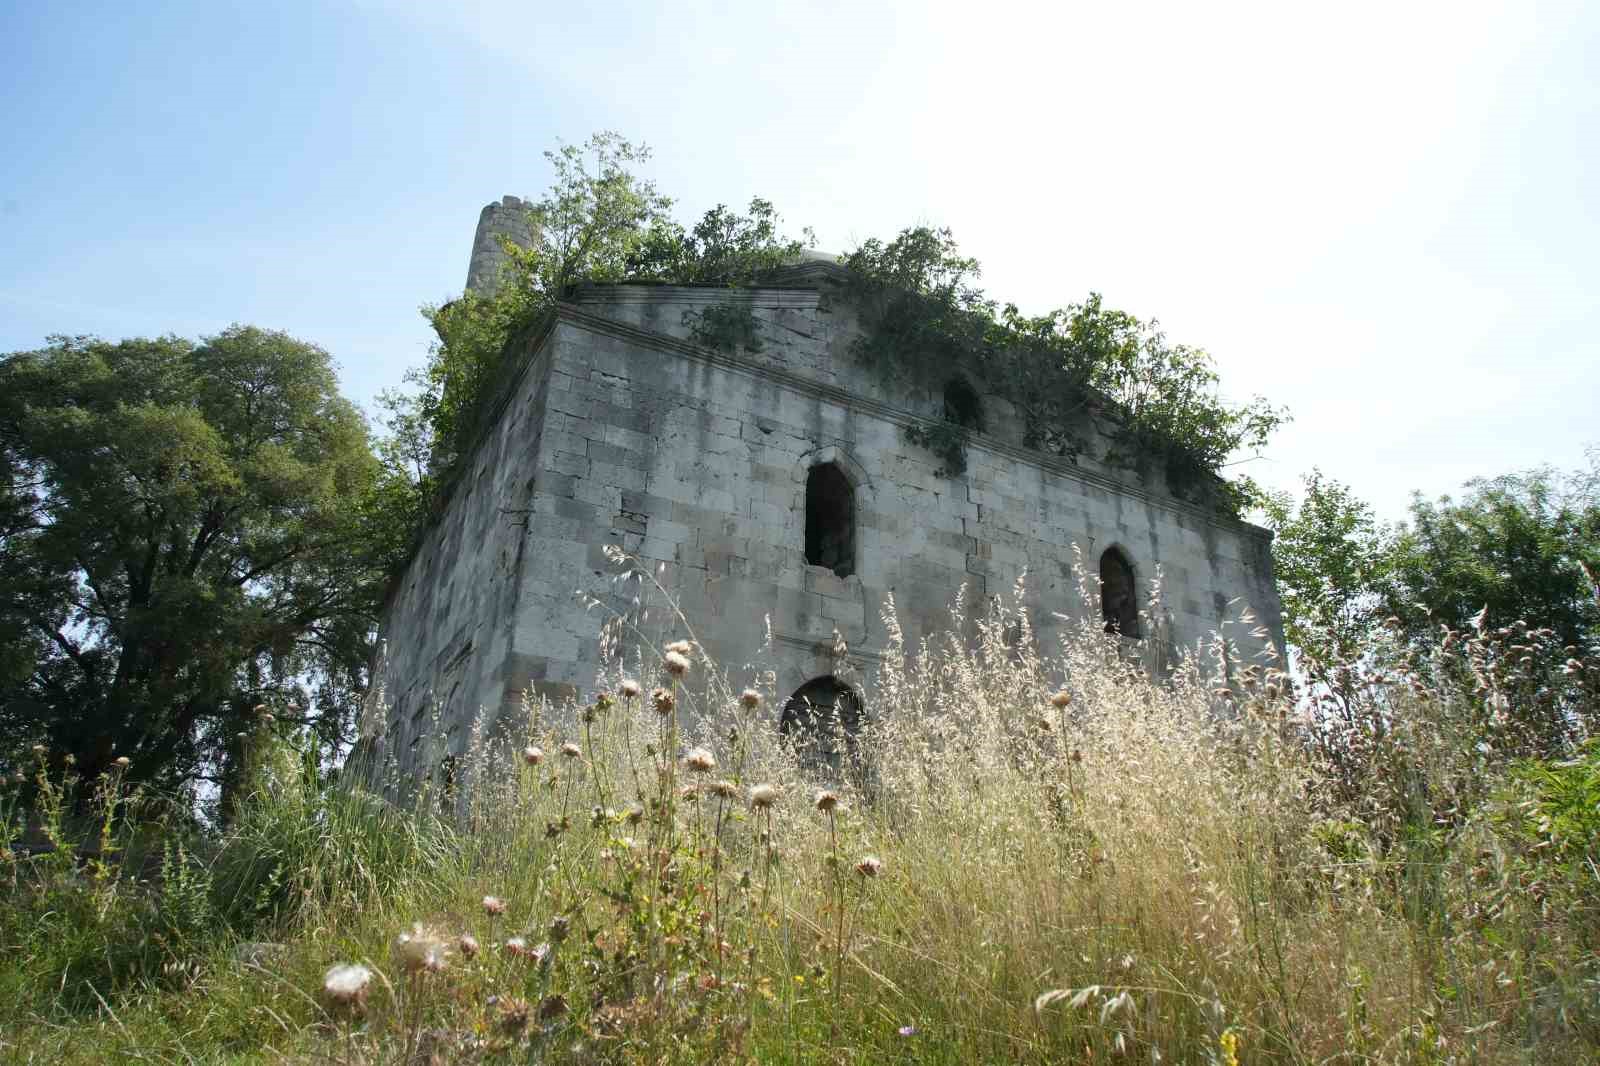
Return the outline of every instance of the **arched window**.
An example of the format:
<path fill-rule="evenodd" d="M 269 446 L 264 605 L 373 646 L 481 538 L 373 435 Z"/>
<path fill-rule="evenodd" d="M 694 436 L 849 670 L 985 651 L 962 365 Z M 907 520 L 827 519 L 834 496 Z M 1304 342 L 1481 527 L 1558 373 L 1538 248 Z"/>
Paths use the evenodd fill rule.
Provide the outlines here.
<path fill-rule="evenodd" d="M 963 378 L 954 378 L 947 383 L 944 392 L 944 416 L 946 420 L 967 429 L 982 432 L 983 423 L 980 399 L 973 387 Z"/>
<path fill-rule="evenodd" d="M 1106 550 L 1100 559 L 1100 571 L 1102 610 L 1106 632 L 1134 638 L 1140 637 L 1138 593 L 1134 573 L 1131 565 L 1121 551 L 1114 547 Z"/>
<path fill-rule="evenodd" d="M 854 573 L 855 551 L 855 514 L 853 486 L 837 464 L 830 462 L 813 466 L 807 476 L 806 491 L 805 556 L 807 564 L 826 567 L 840 577 L 847 577 Z"/>
<path fill-rule="evenodd" d="M 814 772 L 838 777 L 848 764 L 856 762 L 856 742 L 863 720 L 861 699 L 853 689 L 833 675 L 814 678 L 797 690 L 784 705 L 778 729 L 793 747 L 802 766 Z"/>

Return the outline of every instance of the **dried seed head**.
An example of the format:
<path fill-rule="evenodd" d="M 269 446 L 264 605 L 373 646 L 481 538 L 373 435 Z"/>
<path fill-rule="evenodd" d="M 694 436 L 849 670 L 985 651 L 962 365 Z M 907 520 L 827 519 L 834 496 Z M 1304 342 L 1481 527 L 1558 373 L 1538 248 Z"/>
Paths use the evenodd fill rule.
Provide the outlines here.
<path fill-rule="evenodd" d="M 498 1000 L 497 1009 L 499 1013 L 498 1028 L 504 1034 L 514 1038 L 519 1037 L 527 1030 L 531 1017 L 531 1009 L 526 1000 L 513 997 Z"/>
<path fill-rule="evenodd" d="M 570 742 L 562 744 L 561 753 L 565 758 L 572 759 L 580 758 L 582 754 L 581 748 L 577 744 Z"/>
<path fill-rule="evenodd" d="M 1064 687 L 1051 695 L 1050 702 L 1056 709 L 1065 709 L 1071 702 L 1071 695 Z"/>
<path fill-rule="evenodd" d="M 127 756 L 122 756 L 113 760 L 113 765 L 120 769 L 125 770 L 129 768 L 132 763 Z"/>
<path fill-rule="evenodd" d="M 738 793 L 738 786 L 731 780 L 723 779 L 715 782 L 709 786 L 709 791 L 719 798 L 725 800 L 734 798 Z"/>
<path fill-rule="evenodd" d="M 507 903 L 502 899 L 492 895 L 486 895 L 482 900 L 482 906 L 487 915 L 494 917 L 502 915 L 507 911 Z"/>
<path fill-rule="evenodd" d="M 883 862 L 879 857 L 870 854 L 863 857 L 855 866 L 856 872 L 864 878 L 877 878 L 883 867 Z"/>
<path fill-rule="evenodd" d="M 552 942 L 559 943 L 565 940 L 570 930 L 570 917 L 559 915 L 552 918 L 547 931 L 549 937 Z"/>
<path fill-rule="evenodd" d="M 637 698 L 640 694 L 641 688 L 638 682 L 632 679 L 622 680 L 619 686 L 619 690 L 624 697 L 631 700 Z"/>
<path fill-rule="evenodd" d="M 839 806 L 839 796 L 831 790 L 822 790 L 817 792 L 814 798 L 814 805 L 817 811 L 824 813 L 831 813 Z"/>
<path fill-rule="evenodd" d="M 741 704 L 748 710 L 753 710 L 759 706 L 761 702 L 761 696 L 759 692 L 752 688 L 747 688 L 741 693 L 740 700 Z"/>
<path fill-rule="evenodd" d="M 690 642 L 686 640 L 678 640 L 665 645 L 664 649 L 666 653 L 687 656 L 692 652 L 692 646 Z"/>
<path fill-rule="evenodd" d="M 324 977 L 323 994 L 331 1004 L 348 1008 L 358 1008 L 364 1004 L 372 975 L 368 967 L 352 964 L 340 964 L 329 968 Z"/>
<path fill-rule="evenodd" d="M 654 709 L 660 715 L 665 716 L 671 714 L 675 706 L 675 698 L 672 692 L 666 688 L 658 687 L 652 690 L 651 698 Z"/>
<path fill-rule="evenodd" d="M 458 949 L 463 957 L 467 959 L 472 959 L 478 954 L 480 947 L 479 943 L 472 935 L 463 933 L 458 940 Z"/>
<path fill-rule="evenodd" d="M 533 745 L 529 745 L 523 749 L 522 756 L 526 764 L 530 766 L 537 766 L 544 760 L 545 754 L 543 750 L 537 746 Z"/>
<path fill-rule="evenodd" d="M 779 791 L 775 786 L 768 784 L 759 784 L 751 788 L 749 796 L 751 808 L 765 810 L 774 806 L 779 797 Z"/>
<path fill-rule="evenodd" d="M 531 954 L 529 947 L 525 938 L 520 936 L 507 939 L 503 945 L 507 953 L 515 957 L 525 957 Z"/>
<path fill-rule="evenodd" d="M 624 813 L 624 819 L 630 825 L 637 825 L 642 819 L 644 815 L 644 808 L 639 804 L 636 803 L 629 806 Z"/>
<path fill-rule="evenodd" d="M 708 773 L 716 768 L 717 762 L 712 752 L 703 747 L 697 747 L 690 750 L 684 758 L 684 765 L 690 770 L 697 773 Z"/>
<path fill-rule="evenodd" d="M 663 659 L 664 667 L 668 673 L 678 678 L 684 677 L 690 669 L 689 659 L 684 655 L 677 652 L 668 652 Z"/>
<path fill-rule="evenodd" d="M 448 950 L 444 940 L 436 931 L 418 923 L 408 932 L 400 934 L 396 939 L 394 949 L 402 968 L 408 973 L 437 972 L 445 968 Z"/>

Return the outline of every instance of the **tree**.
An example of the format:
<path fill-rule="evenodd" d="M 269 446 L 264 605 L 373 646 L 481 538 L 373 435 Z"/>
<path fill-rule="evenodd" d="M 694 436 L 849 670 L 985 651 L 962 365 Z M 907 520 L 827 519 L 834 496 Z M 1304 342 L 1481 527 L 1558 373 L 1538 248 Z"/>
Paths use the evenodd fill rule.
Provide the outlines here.
<path fill-rule="evenodd" d="M 120 755 L 131 758 L 136 778 L 179 786 L 219 766 L 236 733 L 248 727 L 256 704 L 340 737 L 364 688 L 382 582 L 367 505 L 378 473 L 363 417 L 339 395 L 327 352 L 281 333 L 236 326 L 198 344 L 174 337 L 120 341 L 56 337 L 43 349 L 0 356 L 0 629 L 8 651 L 0 678 L 0 725 L 9 744 L 42 742 L 92 776 Z"/>
<path fill-rule="evenodd" d="M 1386 606 L 1415 638 L 1438 632 L 1441 626 L 1464 631 L 1481 611 L 1485 625 L 1501 628 L 1517 620 L 1554 630 L 1566 645 L 1583 646 L 1600 641 L 1600 608 L 1591 569 L 1600 564 L 1600 452 L 1590 452 L 1590 470 L 1563 475 L 1548 468 L 1468 482 L 1468 495 L 1458 503 L 1446 495 L 1433 502 L 1414 496 L 1410 521 L 1394 548 L 1394 586 L 1386 593 Z"/>
<path fill-rule="evenodd" d="M 1304 491 L 1298 504 L 1288 492 L 1268 495 L 1263 507 L 1268 525 L 1274 530 L 1273 568 L 1281 596 L 1286 639 L 1297 650 L 1301 667 L 1318 676 L 1326 665 L 1353 662 L 1387 611 L 1384 596 L 1393 568 L 1394 532 L 1378 522 L 1370 506 L 1347 487 L 1315 470 L 1302 478 Z"/>
<path fill-rule="evenodd" d="M 982 270 L 975 259 L 962 255 L 949 229 L 907 228 L 889 243 L 869 239 L 841 260 L 854 278 L 852 293 L 870 326 L 857 351 L 866 361 L 910 363 L 923 373 L 965 353 L 980 353 L 994 383 L 1016 402 L 1025 420 L 1023 438 L 1029 445 L 1074 457 L 1084 447 L 1074 428 L 1086 411 L 1103 415 L 1115 432 L 1115 446 L 1105 459 L 1146 476 L 1159 469 L 1172 493 L 1214 503 L 1234 514 L 1259 492 L 1248 479 L 1225 481 L 1220 472 L 1239 449 L 1259 450 L 1288 416 L 1258 396 L 1242 406 L 1224 401 L 1212 360 L 1203 349 L 1169 343 L 1158 324 L 1103 305 L 1099 293 L 1039 316 L 1023 315 L 1014 304 L 1001 308 L 976 285 Z M 960 470 L 965 464 L 947 459 L 946 470 Z M 949 433 L 921 434 L 947 440 Z"/>
<path fill-rule="evenodd" d="M 431 462 L 433 473 L 447 472 L 475 439 L 485 412 L 503 381 L 507 346 L 519 331 L 537 320 L 574 285 L 583 281 L 616 281 L 625 277 L 651 233 L 667 225 L 671 201 L 657 192 L 653 182 L 639 177 L 633 169 L 650 158 L 648 150 L 607 131 L 593 135 L 583 146 L 566 145 L 544 154 L 556 174 L 548 193 L 529 209 L 532 244 L 525 248 L 507 242 L 509 276 L 491 297 L 472 292 L 438 307 L 423 309 L 439 338 L 425 367 L 408 378 L 419 390 L 411 396 L 419 419 L 431 429 Z"/>
<path fill-rule="evenodd" d="M 566 145 L 544 154 L 555 174 L 550 188 L 528 211 L 533 240 L 527 248 L 505 242 L 508 261 L 504 283 L 490 296 L 471 292 L 440 306 L 423 308 L 438 337 L 425 367 L 406 375 L 414 391 L 384 396 L 386 437 L 380 445 L 384 529 L 391 531 L 409 526 L 413 534 L 427 518 L 463 456 L 472 446 L 511 366 L 509 347 L 519 334 L 541 320 L 576 284 L 630 281 L 678 284 L 747 284 L 775 268 L 792 263 L 805 245 L 780 234 L 780 217 L 770 202 L 754 198 L 746 216 L 718 204 L 687 230 L 669 215 L 672 202 L 636 172 L 651 153 L 611 132 L 601 132 L 580 146 Z"/>

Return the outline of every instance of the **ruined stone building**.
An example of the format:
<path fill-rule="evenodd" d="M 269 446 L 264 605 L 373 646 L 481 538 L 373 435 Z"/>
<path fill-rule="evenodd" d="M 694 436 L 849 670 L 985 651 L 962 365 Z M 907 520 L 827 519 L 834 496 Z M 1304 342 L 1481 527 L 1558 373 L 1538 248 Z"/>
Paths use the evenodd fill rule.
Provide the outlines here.
<path fill-rule="evenodd" d="M 586 286 L 571 295 L 543 329 L 515 343 L 515 374 L 490 427 L 468 455 L 442 513 L 391 590 L 385 613 L 387 707 L 378 728 L 396 753 L 412 743 L 438 706 L 458 749 L 478 709 L 516 715 L 524 691 L 556 698 L 588 692 L 600 663 L 599 617 L 573 597 L 580 588 L 604 600 L 614 595 L 606 545 L 618 545 L 660 570 L 712 657 L 731 668 L 754 660 L 770 626 L 772 646 L 760 664 L 775 671 L 791 717 L 805 700 L 842 706 L 847 718 L 862 710 L 859 679 L 870 677 L 886 638 L 879 611 L 891 593 L 909 643 L 949 627 L 948 607 L 962 586 L 975 610 L 1010 588 L 1026 568 L 1026 608 L 1037 639 L 1047 650 L 1068 618 L 1099 610 L 1109 631 L 1159 641 L 1165 654 L 1191 646 L 1248 608 L 1260 622 L 1231 629 L 1245 659 L 1283 644 L 1266 531 L 1187 501 L 1104 460 L 1105 436 L 1091 424 L 1076 458 L 1026 444 L 1013 400 L 988 389 L 976 368 L 953 365 L 920 375 L 888 373 L 858 358 L 859 316 L 836 292 L 846 272 L 826 257 L 808 256 L 761 287 Z M 498 234 L 528 239 L 522 204 L 510 197 L 483 210 L 468 286 L 493 286 L 499 266 Z M 965 432 L 965 470 L 955 475 L 916 435 L 945 422 Z M 1102 605 L 1081 602 L 1072 569 L 1075 544 L 1086 569 L 1105 584 Z M 705 323 L 735 319 L 751 328 L 736 344 L 708 337 Z M 837 682 L 834 632 L 843 637 L 856 686 Z M 1147 597 L 1159 568 L 1164 591 L 1154 611 Z"/>

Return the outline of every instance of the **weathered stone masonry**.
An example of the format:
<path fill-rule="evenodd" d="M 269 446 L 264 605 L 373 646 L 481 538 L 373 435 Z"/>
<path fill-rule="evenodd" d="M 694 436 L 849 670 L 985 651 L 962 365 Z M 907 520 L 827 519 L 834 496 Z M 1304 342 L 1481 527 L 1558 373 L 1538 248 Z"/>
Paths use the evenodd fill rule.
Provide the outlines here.
<path fill-rule="evenodd" d="M 1141 607 L 1158 566 L 1164 585 L 1161 640 L 1188 647 L 1248 606 L 1270 636 L 1261 641 L 1242 626 L 1231 631 L 1248 656 L 1282 644 L 1267 531 L 1210 514 L 1096 461 L 1094 444 L 1076 463 L 1027 449 L 1007 400 L 978 389 L 986 431 L 971 438 L 964 475 L 939 476 L 940 459 L 906 439 L 905 428 L 944 417 L 946 388 L 963 370 L 913 382 L 860 362 L 851 347 L 860 330 L 849 303 L 833 292 L 840 269 L 814 261 L 791 270 L 778 286 L 754 290 L 634 286 L 588 287 L 561 305 L 553 322 L 516 352 L 522 368 L 437 522 L 391 592 L 385 622 L 387 712 L 366 728 L 385 732 L 392 751 L 405 752 L 438 707 L 457 751 L 477 710 L 516 715 L 524 690 L 557 698 L 586 691 L 599 667 L 598 617 L 574 598 L 575 589 L 609 600 L 614 592 L 604 546 L 614 543 L 657 565 L 714 658 L 731 667 L 754 660 L 770 616 L 773 650 L 763 661 L 785 694 L 836 669 L 829 648 L 835 629 L 848 641 L 851 664 L 868 676 L 885 642 L 879 609 L 891 592 L 909 641 L 948 627 L 947 606 L 965 583 L 969 605 L 1008 591 L 1026 567 L 1027 609 L 1038 638 L 1048 646 L 1063 624 L 1055 615 L 1083 612 L 1071 567 L 1075 543 L 1091 575 L 1112 547 L 1130 564 Z M 806 562 L 807 481 L 813 467 L 829 463 L 849 482 L 854 524 L 850 564 L 831 568 Z M 691 316 L 714 303 L 744 305 L 760 327 L 761 351 L 717 351 L 692 343 Z"/>

